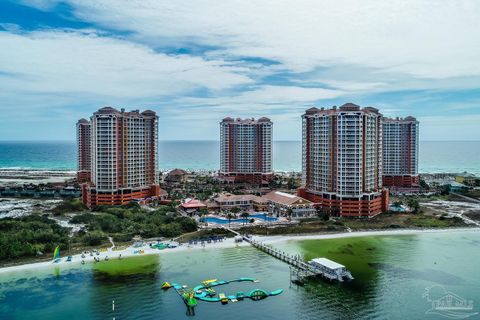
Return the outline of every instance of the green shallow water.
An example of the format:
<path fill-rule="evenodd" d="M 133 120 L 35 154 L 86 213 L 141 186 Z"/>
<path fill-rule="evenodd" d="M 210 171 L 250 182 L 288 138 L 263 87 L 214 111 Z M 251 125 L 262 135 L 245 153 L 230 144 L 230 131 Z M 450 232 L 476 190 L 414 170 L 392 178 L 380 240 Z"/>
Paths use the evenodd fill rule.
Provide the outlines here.
<path fill-rule="evenodd" d="M 301 254 L 307 259 L 324 256 L 346 265 L 353 273 L 355 280 L 349 284 L 330 284 L 320 280 L 310 281 L 303 286 L 289 285 L 289 266 L 251 247 L 173 252 L 160 256 L 149 256 L 104 262 L 96 265 L 80 265 L 74 268 L 48 268 L 0 275 L 0 319 L 113 319 L 182 319 L 187 318 L 185 305 L 173 290 L 163 291 L 160 287 L 165 280 L 194 286 L 206 278 L 230 279 L 242 277 L 256 277 L 260 283 L 236 283 L 218 288 L 216 292 L 223 292 L 227 294 L 259 288 L 269 291 L 285 289 L 281 295 L 256 302 L 248 300 L 223 306 L 219 303 L 200 302 L 196 308 L 194 319 L 365 319 L 441 319 L 438 315 L 425 315 L 431 304 L 422 297 L 426 288 L 435 285 L 473 301 L 475 311 L 480 310 L 480 232 L 455 232 L 400 236 L 355 237 L 339 239 L 294 241 L 274 245 L 290 252 Z M 112 300 L 115 300 L 115 312 L 111 310 Z"/>

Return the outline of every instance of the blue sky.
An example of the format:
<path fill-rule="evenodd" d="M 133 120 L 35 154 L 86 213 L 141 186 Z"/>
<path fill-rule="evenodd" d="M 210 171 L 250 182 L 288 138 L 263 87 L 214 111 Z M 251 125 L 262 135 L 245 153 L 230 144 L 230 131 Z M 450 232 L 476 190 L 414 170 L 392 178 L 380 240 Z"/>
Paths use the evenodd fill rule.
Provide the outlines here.
<path fill-rule="evenodd" d="M 473 0 L 424 1 L 420 0 L 376 1 L 296 0 L 226 1 L 82 0 L 52 0 L 3 1 L 0 6 L 0 140 L 74 140 L 74 123 L 104 105 L 136 109 L 148 108 L 158 111 L 160 118 L 160 140 L 218 139 L 218 121 L 225 116 L 244 117 L 269 116 L 274 122 L 274 139 L 279 140 L 299 140 L 301 136 L 301 114 L 310 106 L 326 107 L 351 102 L 364 106 L 376 106 L 386 116 L 416 116 L 421 122 L 421 140 L 480 140 L 480 2 Z"/>

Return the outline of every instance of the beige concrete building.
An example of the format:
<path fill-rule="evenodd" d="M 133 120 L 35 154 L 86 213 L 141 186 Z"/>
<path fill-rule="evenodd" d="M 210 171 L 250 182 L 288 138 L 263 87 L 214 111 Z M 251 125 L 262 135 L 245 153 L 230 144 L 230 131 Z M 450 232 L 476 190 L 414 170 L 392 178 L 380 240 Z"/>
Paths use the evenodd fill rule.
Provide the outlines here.
<path fill-rule="evenodd" d="M 288 216 L 291 209 L 291 217 L 297 218 L 304 217 L 312 216 L 316 215 L 316 210 L 312 202 L 298 196 L 278 191 L 273 191 L 261 197 L 269 202 L 269 212 L 276 215 L 284 216 Z"/>
<path fill-rule="evenodd" d="M 224 210 L 229 210 L 236 207 L 246 210 L 251 209 L 258 211 L 263 211 L 268 209 L 268 203 L 264 198 L 253 195 L 237 195 L 226 193 L 214 199 L 214 201 L 218 206 L 219 209 Z"/>

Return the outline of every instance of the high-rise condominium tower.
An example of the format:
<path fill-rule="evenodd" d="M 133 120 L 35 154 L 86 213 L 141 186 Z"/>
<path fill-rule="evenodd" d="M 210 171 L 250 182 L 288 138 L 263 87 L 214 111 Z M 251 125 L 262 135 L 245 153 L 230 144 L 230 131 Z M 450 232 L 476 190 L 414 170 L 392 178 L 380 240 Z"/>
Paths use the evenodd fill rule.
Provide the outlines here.
<path fill-rule="evenodd" d="M 391 186 L 405 188 L 419 188 L 418 164 L 419 134 L 419 122 L 413 117 L 409 117 L 403 118 L 385 118 L 383 124 L 384 167 L 383 176 L 383 182 L 385 186 Z"/>
<path fill-rule="evenodd" d="M 91 134 L 90 136 L 91 129 L 90 122 L 85 119 L 81 119 L 76 123 L 77 145 L 77 181 L 80 183 L 90 182 L 91 178 Z"/>
<path fill-rule="evenodd" d="M 140 201 L 145 201 L 159 196 L 158 157 L 158 116 L 152 111 L 148 110 L 141 113 L 137 110 L 127 112 L 110 107 L 104 107 L 94 113 L 90 120 L 91 130 L 91 164 L 92 168 L 91 183 L 83 185 L 82 192 L 83 202 L 90 207 L 96 205 L 118 205 L 125 204 L 133 200 Z"/>
<path fill-rule="evenodd" d="M 237 182 L 244 182 L 261 183 L 270 179 L 273 173 L 272 168 L 272 122 L 267 118 L 263 117 L 257 120 L 253 119 L 233 119 L 227 116 L 220 124 L 220 176 Z"/>
<path fill-rule="evenodd" d="M 312 108 L 307 110 L 303 116 L 303 163 L 302 168 L 305 187 L 299 189 L 299 195 L 310 200 L 324 208 L 334 215 L 349 216 L 364 216 L 371 217 L 388 209 L 388 192 L 382 189 L 382 169 L 383 163 L 382 140 L 382 116 L 377 109 L 369 107 L 361 108 L 355 104 L 347 103 L 339 108 L 325 109 Z"/>

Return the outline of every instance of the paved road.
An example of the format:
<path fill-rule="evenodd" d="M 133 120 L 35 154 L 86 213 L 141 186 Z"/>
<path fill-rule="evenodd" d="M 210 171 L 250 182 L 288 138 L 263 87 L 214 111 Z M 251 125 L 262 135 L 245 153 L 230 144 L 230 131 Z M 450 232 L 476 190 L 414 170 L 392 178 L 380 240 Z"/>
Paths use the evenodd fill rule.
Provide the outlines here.
<path fill-rule="evenodd" d="M 111 251 L 112 251 L 115 246 L 114 241 L 113 243 L 113 238 L 112 237 L 108 237 L 109 242 L 112 244 L 112 247 L 108 249 Z"/>

